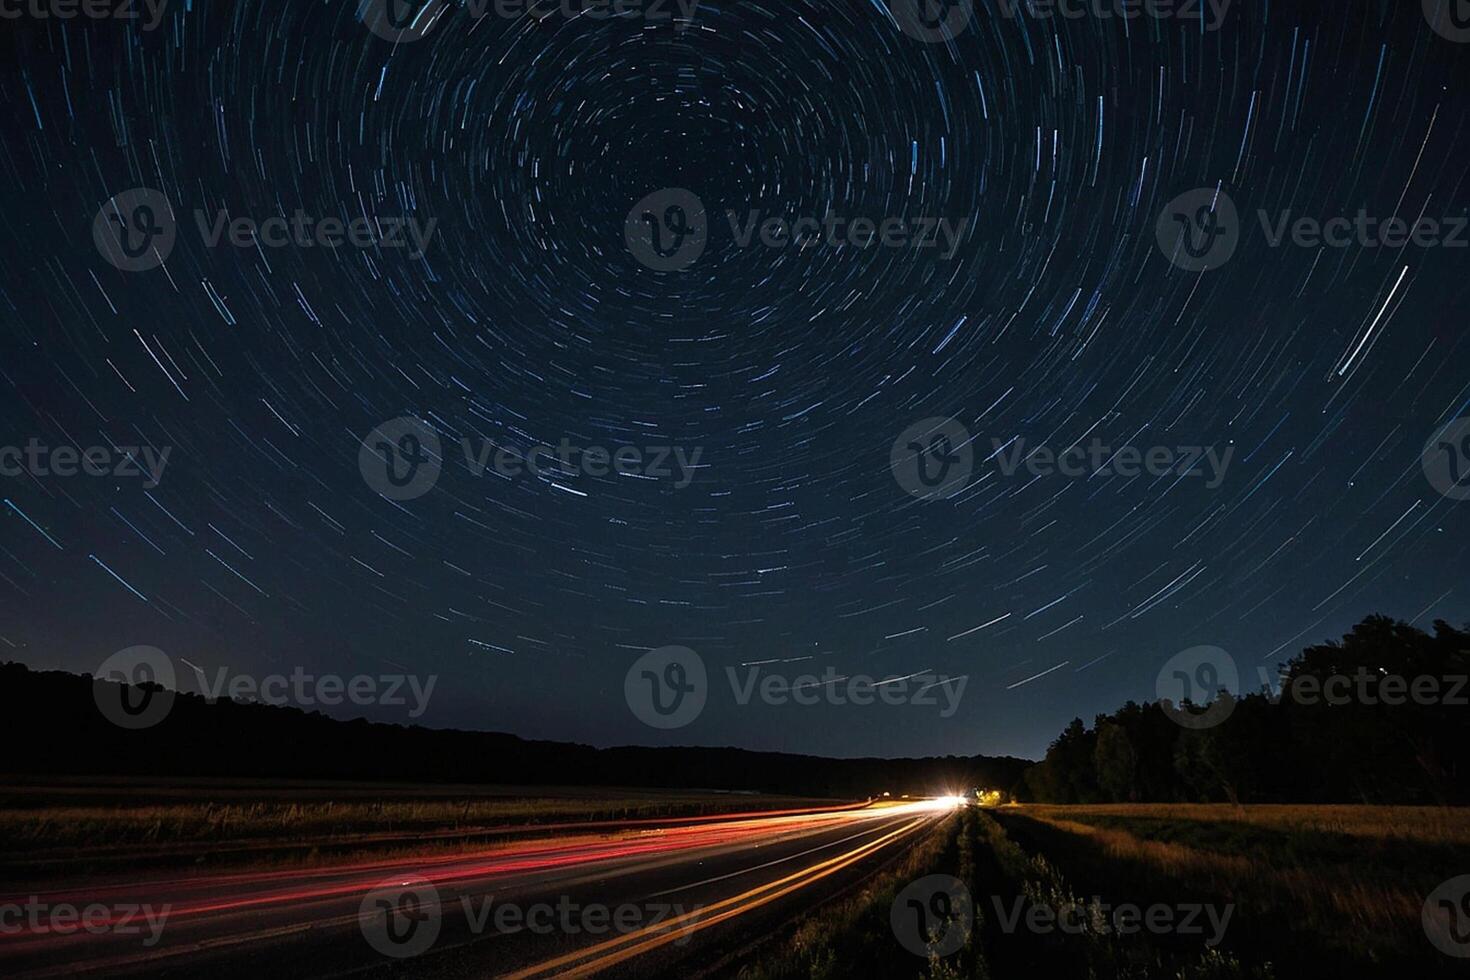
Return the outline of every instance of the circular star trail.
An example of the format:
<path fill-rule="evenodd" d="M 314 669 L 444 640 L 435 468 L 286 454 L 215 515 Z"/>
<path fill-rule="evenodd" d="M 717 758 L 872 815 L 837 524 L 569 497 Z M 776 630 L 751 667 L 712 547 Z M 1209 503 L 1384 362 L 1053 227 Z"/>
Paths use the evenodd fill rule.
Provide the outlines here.
<path fill-rule="evenodd" d="M 1161 663 L 1199 643 L 1228 649 L 1249 675 L 1377 610 L 1417 621 L 1465 618 L 1466 505 L 1436 490 L 1421 472 L 1420 451 L 1439 427 L 1470 412 L 1464 244 L 1304 246 L 1272 236 L 1283 217 L 1466 218 L 1466 45 L 1434 29 L 1416 3 L 1334 10 L 1253 0 L 1203 7 L 1206 20 L 1046 16 L 980 3 L 959 30 L 909 31 L 916 12 L 873 2 L 661 4 L 617 17 L 557 4 L 504 16 L 492 5 L 429 5 L 434 16 L 404 34 L 370 30 L 371 2 L 195 3 L 140 7 L 142 21 L 28 16 L 5 22 L 0 92 L 4 218 L 0 444 L 169 449 L 162 477 L 6 475 L 0 542 L 0 651 L 35 665 L 88 671 L 114 650 L 147 643 L 202 669 L 412 670 L 444 678 L 426 722 L 599 742 L 696 742 L 841 754 L 1038 753 L 1065 721 L 1150 696 Z M 969 678 L 956 713 L 740 705 L 725 692 L 686 730 L 657 733 L 627 711 L 623 673 L 644 652 L 672 644 L 698 651 L 716 687 L 746 667 L 896 677 L 927 671 Z M 1033 446 L 1209 447 L 1231 456 L 1222 478 L 1001 473 L 995 452 L 1018 439 Z M 377 425 L 418 418 L 441 439 L 443 472 L 422 496 L 389 500 L 362 478 L 360 452 Z M 940 500 L 908 492 L 890 467 L 894 440 L 928 418 L 952 419 L 973 437 L 973 477 Z M 1239 217 L 1229 259 L 1199 271 L 1170 260 L 1155 231 L 1172 200 L 1201 188 L 1226 195 Z M 704 251 L 674 272 L 641 263 L 624 233 L 639 201 L 677 187 L 703 205 Z M 123 269 L 97 246 L 93 226 L 141 216 L 98 209 L 140 187 L 161 194 L 175 239 L 151 269 Z M 667 452 L 671 476 L 566 467 L 513 475 L 475 466 L 478 451 L 563 445 Z M 963 228 L 953 247 L 763 240 L 757 222 L 828 218 Z M 233 242 L 230 221 L 304 218 L 278 243 Z M 323 244 L 328 217 L 365 237 Z"/>

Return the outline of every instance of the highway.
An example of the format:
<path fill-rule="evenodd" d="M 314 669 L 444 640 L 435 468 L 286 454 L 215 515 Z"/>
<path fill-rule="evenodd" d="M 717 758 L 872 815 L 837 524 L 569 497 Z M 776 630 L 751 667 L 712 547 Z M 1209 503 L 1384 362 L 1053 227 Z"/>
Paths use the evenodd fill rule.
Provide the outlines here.
<path fill-rule="evenodd" d="M 0 975 L 14 978 L 83 975 L 228 978 L 354 976 L 433 978 L 487 977 L 696 976 L 722 974 L 757 943 L 800 913 L 844 892 L 894 860 L 938 825 L 956 801 L 935 800 L 634 822 L 622 827 L 559 825 L 554 835 L 418 856 L 366 859 L 310 868 L 117 875 L 80 882 L 48 882 L 45 888 L 4 887 L 0 901 Z"/>

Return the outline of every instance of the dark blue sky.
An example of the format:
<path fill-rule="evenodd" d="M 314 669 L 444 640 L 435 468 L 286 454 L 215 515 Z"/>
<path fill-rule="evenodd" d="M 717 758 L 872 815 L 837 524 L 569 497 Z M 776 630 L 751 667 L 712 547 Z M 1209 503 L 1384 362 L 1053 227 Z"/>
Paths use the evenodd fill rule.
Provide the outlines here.
<path fill-rule="evenodd" d="M 1066 722 L 1154 695 L 1157 671 L 1176 652 L 1205 643 L 1229 650 L 1247 677 L 1371 613 L 1464 622 L 1469 506 L 1435 490 L 1420 455 L 1439 427 L 1470 413 L 1470 233 L 1452 231 L 1467 215 L 1467 45 L 1431 29 L 1417 3 L 1287 4 L 1237 0 L 1219 22 L 1004 16 L 985 6 L 947 43 L 906 33 L 879 3 L 701 4 L 687 27 L 652 18 L 503 18 L 448 9 L 424 36 L 393 43 L 366 30 L 349 2 L 170 3 L 152 31 L 137 23 L 21 18 L 1 38 L 0 446 L 170 450 L 161 479 L 22 472 L 0 478 L 0 657 L 88 672 L 116 649 L 147 643 L 205 671 L 438 674 L 426 722 L 606 744 L 725 744 L 835 754 L 1038 753 Z M 958 707 L 737 704 L 725 669 L 762 661 L 762 673 L 968 677 Z M 992 450 L 1019 438 L 1026 447 L 1198 447 L 1231 454 L 1221 478 L 1000 470 Z M 624 701 L 624 674 L 644 651 L 676 643 L 698 652 L 712 680 L 704 713 L 677 731 L 647 728 Z M 739 242 L 752 210 L 763 217 L 965 222 L 955 248 Z M 443 472 L 422 496 L 389 501 L 361 474 L 361 443 L 380 423 L 417 416 L 443 440 Z M 974 441 L 969 479 L 942 500 L 909 493 L 889 463 L 898 436 L 930 417 L 954 418 Z M 686 188 L 704 208 L 705 250 L 679 271 L 650 270 L 629 243 L 630 208 L 666 188 Z M 175 235 L 160 265 L 132 272 L 104 256 L 93 227 L 108 200 L 137 187 L 158 193 Z M 1174 200 L 1199 187 L 1224 193 L 1235 211 L 1230 254 L 1202 272 L 1172 262 L 1156 231 Z M 537 445 L 639 449 L 639 472 L 472 473 L 463 440 L 521 455 Z M 1372 236 L 1337 247 L 1270 238 L 1282 215 L 1322 222 L 1362 211 L 1376 219 L 1437 220 L 1438 239 L 1395 244 Z M 210 242 L 217 216 L 263 221 L 297 213 L 372 229 L 364 244 Z M 697 460 L 686 481 L 647 470 L 662 446 Z M 422 253 L 394 242 L 394 221 L 432 228 Z M 127 198 L 125 219 L 159 219 Z"/>

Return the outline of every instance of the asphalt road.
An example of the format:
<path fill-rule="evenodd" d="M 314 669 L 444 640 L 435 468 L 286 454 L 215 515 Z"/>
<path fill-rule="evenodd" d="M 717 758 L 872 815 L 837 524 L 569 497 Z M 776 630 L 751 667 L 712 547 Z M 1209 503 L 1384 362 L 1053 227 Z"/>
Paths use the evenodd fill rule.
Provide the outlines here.
<path fill-rule="evenodd" d="M 83 975 L 230 978 L 347 976 L 425 978 L 592 976 L 634 977 L 722 975 L 759 941 L 807 910 L 849 889 L 897 857 L 935 828 L 951 807 L 941 800 L 912 803 L 666 822 L 615 829 L 566 829 L 556 836 L 443 855 L 370 861 L 307 869 L 186 875 L 170 872 L 61 884 L 29 892 L 11 891 L 0 902 L 0 975 L 11 977 Z"/>

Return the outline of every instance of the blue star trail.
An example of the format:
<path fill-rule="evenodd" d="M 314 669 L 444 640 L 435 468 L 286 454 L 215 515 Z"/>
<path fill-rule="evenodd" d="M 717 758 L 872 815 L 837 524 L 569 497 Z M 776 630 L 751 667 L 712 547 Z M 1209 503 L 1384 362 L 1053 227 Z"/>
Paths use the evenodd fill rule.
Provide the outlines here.
<path fill-rule="evenodd" d="M 895 2 L 707 2 L 604 17 L 570 5 L 431 4 L 399 34 L 370 28 L 374 4 L 337 0 L 175 0 L 127 20 L 27 16 L 1 22 L 0 445 L 53 451 L 0 478 L 0 632 L 8 658 L 86 672 L 115 650 L 146 643 L 211 669 L 373 672 L 390 663 L 444 678 L 424 723 L 609 744 L 679 742 L 836 754 L 1038 753 L 1066 722 L 1151 696 L 1160 663 L 1197 643 L 1221 646 L 1253 671 L 1379 611 L 1416 622 L 1467 618 L 1470 509 L 1426 480 L 1420 453 L 1438 428 L 1470 412 L 1470 235 L 1450 236 L 1470 204 L 1470 48 L 1431 28 L 1417 2 L 1201 4 L 1204 19 L 1037 16 L 1013 5 L 979 3 L 961 30 L 924 39 Z M 745 706 L 714 697 L 696 725 L 668 734 L 645 728 L 623 703 L 623 672 L 644 651 L 673 643 L 699 652 L 716 686 L 741 663 L 906 679 L 919 670 L 970 678 L 957 713 Z M 1015 447 L 1063 449 L 1203 446 L 1231 456 L 1217 485 L 1176 475 L 1001 473 Z M 931 416 L 957 420 L 973 438 L 974 474 L 953 496 L 923 500 L 896 481 L 889 453 L 902 431 Z M 364 480 L 359 455 L 376 425 L 419 418 L 440 437 L 438 482 L 414 499 L 390 499 Z M 629 244 L 630 208 L 667 188 L 687 189 L 703 205 L 704 252 L 679 270 L 649 268 Z M 1239 242 L 1216 268 L 1184 269 L 1155 233 L 1170 201 L 1199 188 L 1233 203 Z M 1290 222 L 1358 215 L 1441 222 L 1437 244 L 1295 244 Z M 740 239 L 753 214 L 764 220 L 871 219 L 874 242 Z M 564 445 L 641 451 L 641 469 L 561 461 L 507 475 L 493 461 Z M 96 447 L 96 475 L 55 452 Z M 133 256 L 98 242 L 150 241 Z M 884 220 L 910 241 L 884 245 Z"/>

